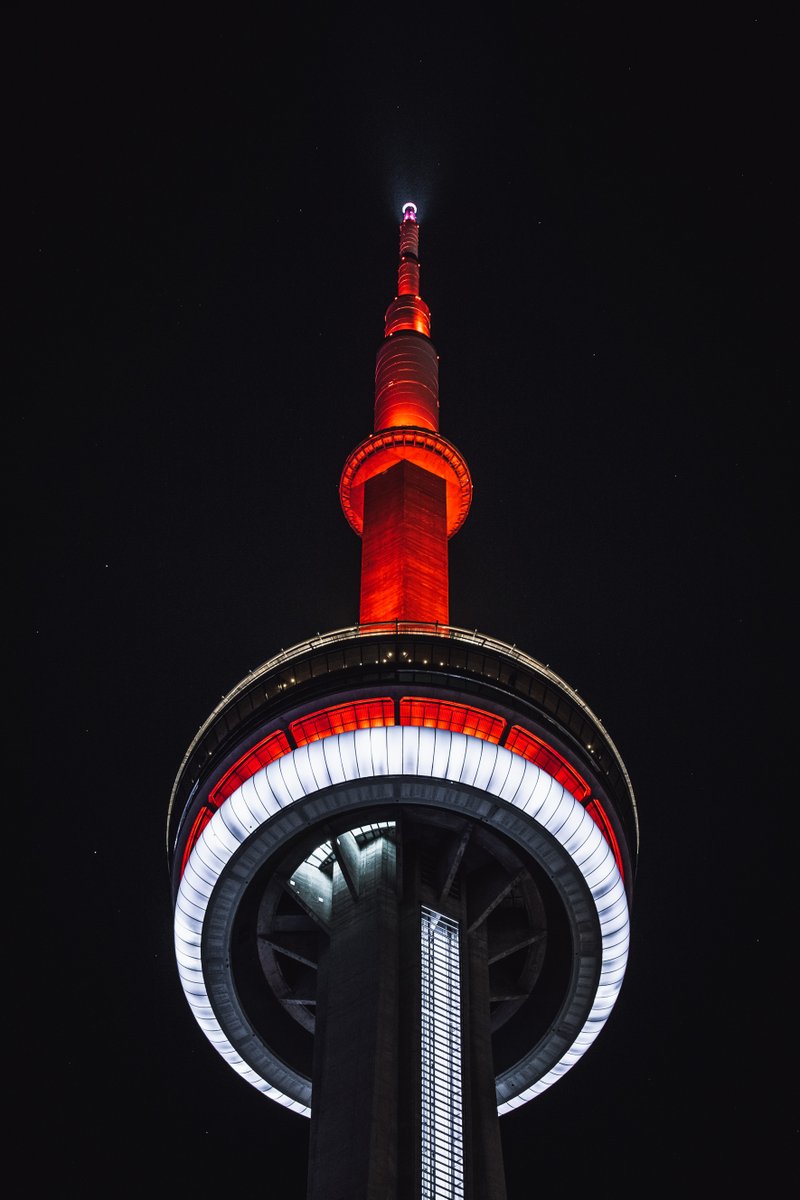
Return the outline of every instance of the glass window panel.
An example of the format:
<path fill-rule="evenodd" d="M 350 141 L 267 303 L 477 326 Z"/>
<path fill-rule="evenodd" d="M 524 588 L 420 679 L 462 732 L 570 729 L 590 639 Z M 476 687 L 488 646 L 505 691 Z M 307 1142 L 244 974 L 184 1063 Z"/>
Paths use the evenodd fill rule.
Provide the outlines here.
<path fill-rule="evenodd" d="M 421 1164 L 422 1200 L 464 1200 L 463 1148 L 460 968 L 459 925 L 455 921 L 426 907 L 421 908 Z"/>

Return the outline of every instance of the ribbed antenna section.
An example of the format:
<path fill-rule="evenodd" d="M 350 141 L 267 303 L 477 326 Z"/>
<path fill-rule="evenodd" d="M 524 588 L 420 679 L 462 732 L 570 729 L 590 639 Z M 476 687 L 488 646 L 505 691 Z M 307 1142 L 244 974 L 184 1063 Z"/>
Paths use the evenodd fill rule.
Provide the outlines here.
<path fill-rule="evenodd" d="M 374 430 L 407 427 L 415 427 L 437 432 L 439 427 L 438 356 L 430 338 L 431 321 L 429 308 L 419 294 L 419 229 L 414 204 L 406 204 L 400 228 L 398 279 L 398 294 L 385 313 L 385 341 L 378 352 L 376 364 Z"/>
<path fill-rule="evenodd" d="M 429 340 L 407 334 L 401 337 L 390 338 L 383 345 L 377 355 L 375 378 L 375 432 L 389 428 L 414 427 L 437 432 L 439 427 L 438 372 L 438 355 Z"/>

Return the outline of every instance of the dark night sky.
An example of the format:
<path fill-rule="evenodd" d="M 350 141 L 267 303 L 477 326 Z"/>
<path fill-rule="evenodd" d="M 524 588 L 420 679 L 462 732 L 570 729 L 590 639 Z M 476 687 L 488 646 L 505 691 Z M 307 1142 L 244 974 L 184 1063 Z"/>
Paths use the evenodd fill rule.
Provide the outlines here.
<path fill-rule="evenodd" d="M 628 767 L 639 802 L 642 835 L 629 972 L 608 1027 L 578 1066 L 543 1096 L 503 1121 L 509 1200 L 558 1186 L 632 1197 L 654 1182 L 675 1189 L 756 1181 L 769 1195 L 796 1165 L 796 903 L 787 878 L 795 780 L 786 715 L 794 640 L 791 506 L 795 494 L 788 367 L 789 215 L 783 163 L 791 151 L 783 22 L 765 6 L 562 5 L 334 7 L 267 14 L 257 6 L 200 16 L 199 10 L 18 8 L 5 33 L 12 102 L 6 184 L 20 211 L 5 231 L 18 279 L 12 301 L 12 520 L 25 577 L 21 654 L 29 711 L 24 757 L 26 859 L 12 897 L 12 921 L 22 931 L 19 1028 L 7 1030 L 20 1059 L 24 1122 L 48 1150 L 30 1163 L 41 1183 L 63 1172 L 76 1194 L 121 1194 L 148 1180 L 209 1196 L 217 1180 L 303 1200 L 308 1126 L 243 1083 L 212 1050 L 190 1016 L 173 963 L 165 836 L 168 795 L 186 747 L 222 694 L 279 649 L 356 620 L 360 547 L 340 511 L 336 487 L 346 455 L 371 430 L 374 358 L 395 286 L 400 202 L 420 205 L 422 279 L 440 362 L 442 431 L 466 456 L 476 485 L 471 516 L 451 545 L 451 622 L 512 642 L 560 673 L 603 720 Z"/>

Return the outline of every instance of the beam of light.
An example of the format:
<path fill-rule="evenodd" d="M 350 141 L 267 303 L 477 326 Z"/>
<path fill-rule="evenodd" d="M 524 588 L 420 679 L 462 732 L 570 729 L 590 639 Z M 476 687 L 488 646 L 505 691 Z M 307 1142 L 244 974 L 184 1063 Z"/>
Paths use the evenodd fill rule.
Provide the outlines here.
<path fill-rule="evenodd" d="M 429 908 L 421 907 L 421 1200 L 462 1200 L 464 1193 L 463 1155 L 461 1013 L 459 928 L 457 922 Z"/>

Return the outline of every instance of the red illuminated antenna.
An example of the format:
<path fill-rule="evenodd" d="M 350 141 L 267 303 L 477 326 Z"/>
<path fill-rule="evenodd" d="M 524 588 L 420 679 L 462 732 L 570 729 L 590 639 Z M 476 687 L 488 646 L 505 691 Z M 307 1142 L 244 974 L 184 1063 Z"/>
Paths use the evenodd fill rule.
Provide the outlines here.
<path fill-rule="evenodd" d="M 399 622 L 449 623 L 448 540 L 463 525 L 472 499 L 472 482 L 466 463 L 457 449 L 439 434 L 438 355 L 430 338 L 431 312 L 419 293 L 419 227 L 414 203 L 405 203 L 400 228 L 397 294 L 385 313 L 384 340 L 376 357 L 374 432 L 350 453 L 340 480 L 340 497 L 345 516 L 363 542 L 359 624 Z"/>

